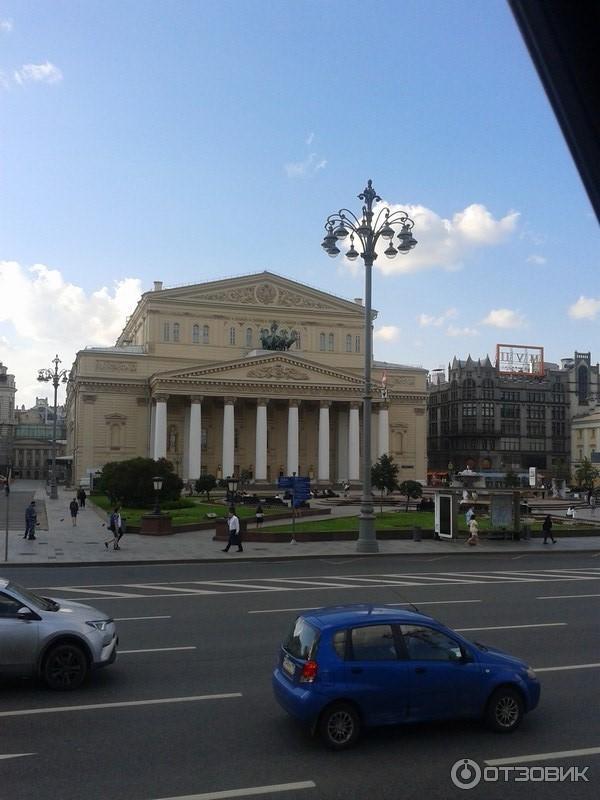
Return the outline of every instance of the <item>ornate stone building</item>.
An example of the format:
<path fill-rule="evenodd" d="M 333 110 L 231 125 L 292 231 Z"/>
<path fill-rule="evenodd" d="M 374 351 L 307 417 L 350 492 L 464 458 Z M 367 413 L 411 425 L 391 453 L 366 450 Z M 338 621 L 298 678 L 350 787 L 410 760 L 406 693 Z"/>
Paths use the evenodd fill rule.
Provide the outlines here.
<path fill-rule="evenodd" d="M 6 473 L 9 465 L 12 461 L 12 452 L 15 422 L 15 395 L 16 391 L 15 376 L 8 373 L 7 367 L 0 362 L 0 474 Z"/>
<path fill-rule="evenodd" d="M 67 453 L 73 457 L 73 481 L 84 482 L 107 462 L 139 456 L 167 457 L 184 480 L 190 482 L 206 471 L 220 478 L 248 471 L 257 485 L 274 484 L 280 475 L 298 473 L 325 485 L 343 481 L 360 482 L 364 308 L 359 301 L 348 301 L 267 272 L 249 276 L 169 289 L 156 282 L 153 291 L 144 293 L 113 348 L 87 348 L 77 353 L 67 391 Z M 373 362 L 373 461 L 382 453 L 390 453 L 399 465 L 401 479 L 426 480 L 426 369 Z M 274 321 L 295 333 L 295 341 L 288 351 L 261 350 L 261 334 Z"/>

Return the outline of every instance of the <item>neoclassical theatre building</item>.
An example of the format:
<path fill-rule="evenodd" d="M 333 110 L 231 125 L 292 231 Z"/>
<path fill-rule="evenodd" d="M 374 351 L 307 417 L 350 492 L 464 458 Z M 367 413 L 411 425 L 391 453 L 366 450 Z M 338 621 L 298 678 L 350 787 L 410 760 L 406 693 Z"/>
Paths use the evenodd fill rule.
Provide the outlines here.
<path fill-rule="evenodd" d="M 275 484 L 280 475 L 303 474 L 322 486 L 348 481 L 356 486 L 361 479 L 364 312 L 361 300 L 348 301 L 266 271 L 258 274 L 168 289 L 156 282 L 153 290 L 143 294 L 114 347 L 82 349 L 77 353 L 67 390 L 67 454 L 73 458 L 73 481 L 84 483 L 107 462 L 140 456 L 167 457 L 183 480 L 191 482 L 205 472 L 222 479 L 249 471 L 256 486 Z M 426 480 L 426 369 L 373 362 L 372 460 L 387 452 L 400 467 L 400 479 Z M 289 351 L 265 350 L 260 334 L 275 323 L 297 335 Z"/>

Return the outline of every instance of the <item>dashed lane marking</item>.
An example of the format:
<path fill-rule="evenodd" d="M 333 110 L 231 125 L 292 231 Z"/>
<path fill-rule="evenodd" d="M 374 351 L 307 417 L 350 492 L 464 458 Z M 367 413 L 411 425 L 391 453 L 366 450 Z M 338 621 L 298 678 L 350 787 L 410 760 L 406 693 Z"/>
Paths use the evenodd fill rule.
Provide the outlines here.
<path fill-rule="evenodd" d="M 497 626 L 478 627 L 456 628 L 455 630 L 459 632 L 474 632 L 481 631 L 504 630 L 526 629 L 535 628 L 566 626 L 568 624 L 564 622 L 558 622 L 554 623 L 524 624 L 517 625 Z"/>
<path fill-rule="evenodd" d="M 114 621 L 118 622 L 133 621 L 158 620 L 156 619 L 171 619 L 171 615 L 156 615 L 154 616 L 149 616 L 127 617 L 115 617 Z"/>
<path fill-rule="evenodd" d="M 166 652 L 176 651 L 197 650 L 196 646 L 178 646 L 176 647 L 150 648 L 146 649 L 124 650 L 119 650 L 118 653 L 120 655 L 133 654 L 145 653 Z"/>
<path fill-rule="evenodd" d="M 13 717 L 83 711 L 93 711 L 117 708 L 123 708 L 184 703 L 239 698 L 243 695 L 237 692 L 206 695 L 173 697 L 136 701 L 125 701 L 109 703 L 35 708 L 31 709 L 22 709 L 7 711 L 0 711 L 0 717 Z"/>
<path fill-rule="evenodd" d="M 594 747 L 592 748 L 584 748 L 580 749 L 559 751 L 518 756 L 511 758 L 491 759 L 484 762 L 487 766 L 494 766 L 518 764 L 569 758 L 574 758 L 591 755 L 596 755 L 600 754 L 600 747 Z"/>
<path fill-rule="evenodd" d="M 27 756 L 32 756 L 37 754 L 35 753 L 17 753 L 13 754 L 0 754 L 0 760 L 6 760 L 15 758 L 19 758 Z"/>
<path fill-rule="evenodd" d="M 600 663 L 586 663 L 588 664 L 564 665 L 565 666 L 546 667 L 540 668 L 534 667 L 535 672 L 553 672 L 573 670 L 598 668 L 600 667 Z"/>
<path fill-rule="evenodd" d="M 596 598 L 600 597 L 600 594 L 578 594 L 574 595 L 568 595 L 546 596 L 540 596 L 535 599 L 541 600 L 554 599 L 563 599 L 586 598 Z"/>
<path fill-rule="evenodd" d="M 259 786 L 189 795 L 164 798 L 158 800 L 227 800 L 227 798 L 233 798 L 272 794 L 280 792 L 293 791 L 316 788 L 316 784 L 312 781 L 304 781 L 300 782 Z"/>
<path fill-rule="evenodd" d="M 293 611 L 309 611 L 325 607 L 322 605 L 308 607 L 306 606 L 288 608 L 251 610 L 247 611 L 248 614 L 258 614 L 277 613 Z M 471 603 L 481 603 L 483 600 L 475 599 L 465 599 L 463 600 L 450 600 L 428 601 L 419 601 L 419 606 L 430 605 L 450 604 Z M 411 604 L 407 602 L 403 602 L 401 603 L 385 603 L 385 605 L 394 606 L 410 606 Z"/>

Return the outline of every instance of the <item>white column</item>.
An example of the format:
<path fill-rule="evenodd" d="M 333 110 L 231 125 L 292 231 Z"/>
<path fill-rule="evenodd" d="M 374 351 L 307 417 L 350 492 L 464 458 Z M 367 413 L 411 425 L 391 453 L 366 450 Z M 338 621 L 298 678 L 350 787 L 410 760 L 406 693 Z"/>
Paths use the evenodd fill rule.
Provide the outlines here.
<path fill-rule="evenodd" d="M 256 481 L 266 481 L 267 477 L 267 401 L 262 399 L 257 400 L 256 417 L 256 435 L 255 458 L 255 469 L 254 476 Z"/>
<path fill-rule="evenodd" d="M 224 397 L 224 404 L 223 427 L 223 442 L 222 465 L 223 478 L 232 477 L 234 474 L 235 463 L 234 456 L 235 435 L 234 430 L 234 398 Z"/>
<path fill-rule="evenodd" d="M 194 481 L 200 477 L 201 469 L 201 397 L 191 397 L 188 443 L 189 465 L 189 480 Z"/>
<path fill-rule="evenodd" d="M 154 459 L 166 458 L 167 440 L 167 396 L 163 395 L 157 395 L 156 398 L 155 424 L 154 429 Z"/>
<path fill-rule="evenodd" d="M 188 404 L 184 410 L 183 441 L 183 453 L 182 474 L 182 478 L 185 484 L 190 481 L 190 449 L 189 445 L 190 431 L 190 405 Z"/>
<path fill-rule="evenodd" d="M 360 434 L 359 407 L 359 403 L 351 403 L 349 417 L 349 443 L 348 448 L 349 452 L 348 457 L 349 466 L 348 471 L 348 479 L 351 481 L 360 481 Z"/>
<path fill-rule="evenodd" d="M 150 421 L 150 427 L 149 456 L 151 459 L 155 459 L 155 428 L 156 412 L 156 408 L 155 404 L 151 402 Z"/>
<path fill-rule="evenodd" d="M 374 409 L 371 416 L 371 463 L 375 463 L 379 455 L 379 438 L 378 434 L 379 428 L 379 414 Z"/>
<path fill-rule="evenodd" d="M 348 468 L 348 439 L 349 435 L 348 428 L 348 412 L 338 406 L 337 413 L 337 478 L 338 482 L 342 482 L 348 480 L 349 475 Z"/>
<path fill-rule="evenodd" d="M 320 405 L 319 416 L 318 445 L 318 482 L 329 483 L 330 479 L 330 465 L 329 461 L 330 449 L 330 440 L 329 411 L 330 403 L 326 401 L 322 401 Z"/>
<path fill-rule="evenodd" d="M 299 416 L 298 411 L 299 401 L 295 400 L 289 400 L 288 419 L 287 454 L 287 475 L 292 477 L 293 473 L 298 473 L 299 451 Z"/>
<path fill-rule="evenodd" d="M 389 411 L 387 406 L 381 404 L 379 411 L 378 449 L 378 457 L 389 453 Z"/>

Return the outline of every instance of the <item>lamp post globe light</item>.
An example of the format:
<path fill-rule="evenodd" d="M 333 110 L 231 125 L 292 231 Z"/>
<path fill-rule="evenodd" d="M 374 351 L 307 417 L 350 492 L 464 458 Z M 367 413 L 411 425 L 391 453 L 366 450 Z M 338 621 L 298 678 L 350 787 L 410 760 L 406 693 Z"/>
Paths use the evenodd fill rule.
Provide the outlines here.
<path fill-rule="evenodd" d="M 227 502 L 231 505 L 233 505 L 235 501 L 235 497 L 239 481 L 237 477 L 227 477 Z"/>
<path fill-rule="evenodd" d="M 345 255 L 351 262 L 361 257 L 365 267 L 365 298 L 363 431 L 362 476 L 362 496 L 357 552 L 369 553 L 378 551 L 371 487 L 371 408 L 372 326 L 371 296 L 372 292 L 372 266 L 377 257 L 376 248 L 380 238 L 389 244 L 383 254 L 392 260 L 397 254 L 406 255 L 418 244 L 412 234 L 414 223 L 403 210 L 390 211 L 385 205 L 373 211 L 373 204 L 382 202 L 372 186 L 372 181 L 368 180 L 367 186 L 358 197 L 363 203 L 360 220 L 351 210 L 343 208 L 328 217 L 325 224 L 326 233 L 322 245 L 327 254 L 334 258 L 341 252 L 337 244 L 349 236 L 350 246 Z"/>
<path fill-rule="evenodd" d="M 153 511 L 153 515 L 160 516 L 161 514 L 159 498 L 160 491 L 162 490 L 163 482 L 163 476 L 154 476 L 153 479 L 153 486 L 155 493 L 155 506 Z"/>
<path fill-rule="evenodd" d="M 52 469 L 50 487 L 50 499 L 58 499 L 56 476 L 56 460 L 57 438 L 57 393 L 60 383 L 67 383 L 69 372 L 65 369 L 59 370 L 59 364 L 62 363 L 57 354 L 52 361 L 54 365 L 54 369 L 44 368 L 38 370 L 38 375 L 37 380 L 41 382 L 52 382 L 54 389 L 53 422 L 52 451 Z"/>

